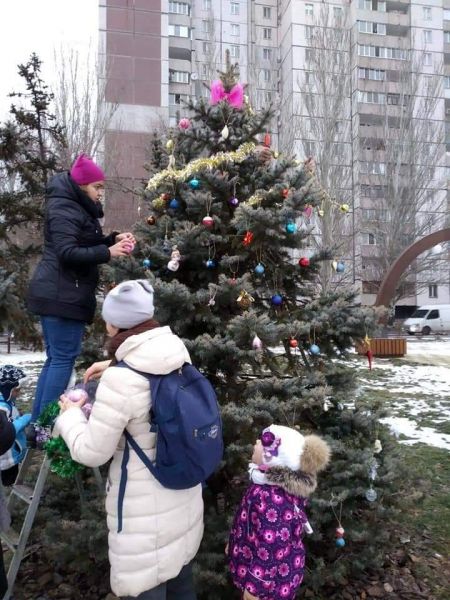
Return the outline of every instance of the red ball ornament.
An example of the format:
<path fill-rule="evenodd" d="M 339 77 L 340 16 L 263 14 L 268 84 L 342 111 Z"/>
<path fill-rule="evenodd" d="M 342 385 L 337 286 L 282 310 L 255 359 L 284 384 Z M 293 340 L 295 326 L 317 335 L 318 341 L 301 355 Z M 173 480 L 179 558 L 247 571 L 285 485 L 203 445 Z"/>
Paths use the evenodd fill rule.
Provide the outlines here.
<path fill-rule="evenodd" d="M 345 532 L 344 528 L 343 527 L 340 527 L 336 528 L 336 537 L 341 538 L 344 536 Z"/>
<path fill-rule="evenodd" d="M 298 264 L 302 267 L 307 267 L 310 265 L 310 261 L 309 258 L 305 257 L 301 257 L 298 262 Z"/>
<path fill-rule="evenodd" d="M 284 198 L 287 198 L 289 194 L 290 190 L 288 188 L 284 188 L 286 189 L 283 189 L 282 194 Z"/>
<path fill-rule="evenodd" d="M 171 197 L 169 193 L 163 193 L 162 195 L 161 193 L 161 197 L 164 201 L 168 201 Z"/>
<path fill-rule="evenodd" d="M 208 229 L 209 229 L 213 228 L 214 224 L 214 220 L 213 219 L 209 214 L 202 219 L 202 224 Z"/>
<path fill-rule="evenodd" d="M 270 147 L 271 143 L 271 137 L 269 133 L 265 133 L 264 138 L 264 139 L 263 143 L 265 147 Z"/>
<path fill-rule="evenodd" d="M 289 341 L 289 344 L 291 348 L 297 348 L 298 346 L 298 342 L 295 338 L 291 338 Z"/>

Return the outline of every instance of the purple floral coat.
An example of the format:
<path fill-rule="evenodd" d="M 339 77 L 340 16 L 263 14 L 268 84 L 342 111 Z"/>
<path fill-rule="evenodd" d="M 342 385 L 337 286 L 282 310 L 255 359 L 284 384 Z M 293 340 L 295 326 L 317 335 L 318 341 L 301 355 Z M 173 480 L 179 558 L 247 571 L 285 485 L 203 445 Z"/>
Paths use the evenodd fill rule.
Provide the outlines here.
<path fill-rule="evenodd" d="M 302 581 L 305 562 L 305 551 L 302 539 L 307 520 L 305 510 L 307 499 L 293 495 L 278 485 L 252 484 L 245 494 L 236 513 L 230 534 L 228 551 L 231 576 L 236 587 L 242 590 L 247 590 L 261 600 L 293 600 Z"/>

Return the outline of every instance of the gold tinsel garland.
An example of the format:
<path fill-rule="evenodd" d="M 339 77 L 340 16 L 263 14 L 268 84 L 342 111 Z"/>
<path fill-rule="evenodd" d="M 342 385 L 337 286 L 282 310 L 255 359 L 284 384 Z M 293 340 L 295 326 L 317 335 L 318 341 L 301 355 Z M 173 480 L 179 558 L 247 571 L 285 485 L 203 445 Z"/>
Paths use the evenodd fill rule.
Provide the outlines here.
<path fill-rule="evenodd" d="M 167 180 L 172 180 L 183 181 L 190 178 L 198 172 L 207 168 L 217 168 L 228 162 L 232 162 L 237 163 L 242 162 L 256 149 L 256 144 L 249 142 L 240 146 L 237 150 L 229 152 L 220 152 L 209 158 L 200 158 L 190 162 L 187 166 L 182 169 L 166 169 L 154 175 L 149 181 L 147 187 L 148 190 L 156 190 Z"/>

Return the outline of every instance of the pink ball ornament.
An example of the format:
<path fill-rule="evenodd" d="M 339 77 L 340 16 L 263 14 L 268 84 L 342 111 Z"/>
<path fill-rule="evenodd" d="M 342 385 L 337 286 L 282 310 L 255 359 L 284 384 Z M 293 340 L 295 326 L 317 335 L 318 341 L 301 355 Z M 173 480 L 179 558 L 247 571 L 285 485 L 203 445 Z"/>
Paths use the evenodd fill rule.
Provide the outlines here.
<path fill-rule="evenodd" d="M 179 129 L 183 130 L 187 130 L 191 125 L 191 122 L 189 118 L 181 118 L 178 124 Z"/>
<path fill-rule="evenodd" d="M 202 223 L 207 229 L 212 229 L 214 225 L 214 221 L 212 217 L 208 215 L 203 218 Z"/>
<path fill-rule="evenodd" d="M 69 391 L 68 391 L 66 395 L 71 402 L 77 403 L 81 401 L 87 402 L 85 401 L 88 399 L 88 395 L 86 391 L 80 388 L 76 388 Z"/>

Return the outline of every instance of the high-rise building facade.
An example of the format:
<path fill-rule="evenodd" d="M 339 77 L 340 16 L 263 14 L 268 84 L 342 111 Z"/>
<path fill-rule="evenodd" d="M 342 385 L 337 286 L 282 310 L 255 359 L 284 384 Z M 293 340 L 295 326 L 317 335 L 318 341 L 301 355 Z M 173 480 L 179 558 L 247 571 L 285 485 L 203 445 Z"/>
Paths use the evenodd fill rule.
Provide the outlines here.
<path fill-rule="evenodd" d="M 134 186 L 144 175 L 145 152 L 152 129 L 175 125 L 184 111 L 183 100 L 209 93 L 206 86 L 224 64 L 226 50 L 233 62 L 239 62 L 242 81 L 248 83 L 248 95 L 255 108 L 274 102 L 276 109 L 272 133 L 275 148 L 315 157 L 325 187 L 330 190 L 331 204 L 326 210 L 338 212 L 341 205 L 350 207 L 344 218 L 324 218 L 315 231 L 327 241 L 338 242 L 337 257 L 346 261 L 346 276 L 360 287 L 362 300 L 371 304 L 383 272 L 406 244 L 448 223 L 446 148 L 450 118 L 450 8 L 450 0 L 184 0 L 100 0 L 101 46 L 107 57 L 108 100 L 119 105 L 105 143 L 105 151 L 117 152 L 117 176 Z M 405 295 L 403 303 L 410 305 L 450 302 L 448 254 L 441 253 L 424 258 L 425 270 L 411 273 L 404 283 Z M 112 195 L 108 212 L 112 224 L 129 223 L 138 217 L 138 201 Z"/>

